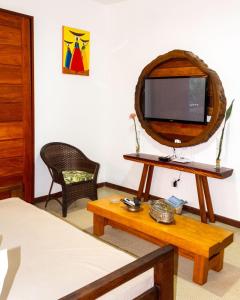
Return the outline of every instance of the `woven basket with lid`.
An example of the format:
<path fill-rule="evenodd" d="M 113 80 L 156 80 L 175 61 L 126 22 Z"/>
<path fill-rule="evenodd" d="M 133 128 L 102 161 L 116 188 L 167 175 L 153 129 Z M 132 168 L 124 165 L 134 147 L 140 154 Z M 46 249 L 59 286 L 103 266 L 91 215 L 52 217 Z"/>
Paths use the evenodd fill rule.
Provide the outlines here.
<path fill-rule="evenodd" d="M 158 222 L 167 223 L 172 223 L 174 220 L 174 210 L 171 205 L 168 204 L 162 200 L 155 200 L 157 201 L 152 201 L 150 204 L 150 209 L 149 213 L 152 218 Z"/>

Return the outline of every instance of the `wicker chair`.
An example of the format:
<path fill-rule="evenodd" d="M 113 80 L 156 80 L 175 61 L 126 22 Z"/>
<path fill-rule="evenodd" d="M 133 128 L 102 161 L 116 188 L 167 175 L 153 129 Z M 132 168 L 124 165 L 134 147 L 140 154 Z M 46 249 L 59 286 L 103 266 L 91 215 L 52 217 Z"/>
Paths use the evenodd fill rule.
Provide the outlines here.
<path fill-rule="evenodd" d="M 40 155 L 42 159 L 47 166 L 52 178 L 52 181 L 49 192 L 45 207 L 47 207 L 48 202 L 52 199 L 51 192 L 54 182 L 60 184 L 62 188 L 62 202 L 56 199 L 62 206 L 62 213 L 63 217 L 67 217 L 67 209 L 72 203 L 78 199 L 86 197 L 94 200 L 98 199 L 97 192 L 97 177 L 99 168 L 99 164 L 87 158 L 80 150 L 75 147 L 65 143 L 53 142 L 54 143 L 49 143 L 43 146 L 40 152 Z M 88 172 L 93 174 L 93 179 L 91 180 L 76 182 L 70 184 L 66 184 L 63 176 L 62 171 L 71 171 L 73 170 L 78 170 Z"/>

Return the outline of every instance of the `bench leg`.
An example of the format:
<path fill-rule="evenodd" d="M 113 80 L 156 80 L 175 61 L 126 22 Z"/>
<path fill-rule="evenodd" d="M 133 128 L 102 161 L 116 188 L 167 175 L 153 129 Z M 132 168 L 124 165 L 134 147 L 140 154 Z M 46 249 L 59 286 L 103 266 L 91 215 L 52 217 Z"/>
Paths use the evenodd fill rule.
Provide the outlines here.
<path fill-rule="evenodd" d="M 221 271 L 223 267 L 224 251 L 225 250 L 221 250 L 219 253 L 210 260 L 210 268 L 215 271 L 217 272 Z"/>
<path fill-rule="evenodd" d="M 97 236 L 102 236 L 104 233 L 104 227 L 106 223 L 104 217 L 102 217 L 98 215 L 94 214 L 93 217 L 93 234 Z"/>
<path fill-rule="evenodd" d="M 209 261 L 208 259 L 204 257 L 199 255 L 195 255 L 194 260 L 194 266 L 193 277 L 193 281 L 198 284 L 202 285 L 207 282 L 208 273 L 209 265 Z"/>

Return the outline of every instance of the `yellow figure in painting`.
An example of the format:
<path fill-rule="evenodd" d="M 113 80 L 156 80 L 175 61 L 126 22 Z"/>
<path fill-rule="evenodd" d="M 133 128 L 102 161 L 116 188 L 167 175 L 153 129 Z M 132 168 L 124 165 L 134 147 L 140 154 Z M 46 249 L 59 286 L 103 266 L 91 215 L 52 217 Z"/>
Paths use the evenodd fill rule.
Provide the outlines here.
<path fill-rule="evenodd" d="M 62 67 L 63 73 L 68 74 L 85 75 L 89 75 L 89 52 L 90 32 L 86 31 L 63 26 L 63 52 Z"/>

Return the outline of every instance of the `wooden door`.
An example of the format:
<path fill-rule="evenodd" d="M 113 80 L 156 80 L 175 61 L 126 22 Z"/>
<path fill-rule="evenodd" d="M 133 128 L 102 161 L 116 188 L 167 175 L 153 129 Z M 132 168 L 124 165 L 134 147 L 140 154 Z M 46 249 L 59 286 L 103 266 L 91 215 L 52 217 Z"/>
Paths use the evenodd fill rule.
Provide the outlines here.
<path fill-rule="evenodd" d="M 33 114 L 33 56 L 32 47 L 33 41 L 32 37 L 33 25 L 33 18 L 28 16 L 0 9 L 0 199 L 12 196 L 20 196 L 29 202 L 33 202 L 34 186 L 34 133 L 33 129 L 34 125 Z"/>

